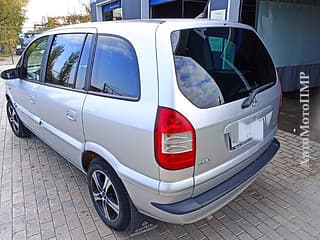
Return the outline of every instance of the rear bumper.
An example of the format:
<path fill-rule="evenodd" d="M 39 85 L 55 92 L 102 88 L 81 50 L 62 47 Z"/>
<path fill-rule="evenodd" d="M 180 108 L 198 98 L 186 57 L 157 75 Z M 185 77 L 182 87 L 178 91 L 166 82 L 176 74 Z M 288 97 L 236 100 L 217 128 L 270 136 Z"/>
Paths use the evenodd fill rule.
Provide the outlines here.
<path fill-rule="evenodd" d="M 168 204 L 163 204 L 152 202 L 151 205 L 156 209 L 161 212 L 161 220 L 166 220 L 164 221 L 180 224 L 185 224 L 194 222 L 203 218 L 211 214 L 219 209 L 236 197 L 254 181 L 262 169 L 269 163 L 280 147 L 280 143 L 274 138 L 270 145 L 258 158 L 245 168 L 225 181 L 204 193 L 200 194 L 200 195 L 177 202 Z"/>

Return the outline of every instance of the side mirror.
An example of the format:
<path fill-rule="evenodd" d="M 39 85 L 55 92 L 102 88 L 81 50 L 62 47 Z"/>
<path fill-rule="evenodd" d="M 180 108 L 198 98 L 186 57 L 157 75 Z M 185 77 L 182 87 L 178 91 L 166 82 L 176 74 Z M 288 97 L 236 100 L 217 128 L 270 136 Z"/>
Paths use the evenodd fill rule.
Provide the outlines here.
<path fill-rule="evenodd" d="M 1 78 L 5 79 L 6 80 L 14 79 L 19 78 L 23 78 L 26 74 L 25 75 L 25 71 L 26 73 L 25 68 L 21 67 L 17 67 L 19 68 L 9 69 L 1 72 Z"/>

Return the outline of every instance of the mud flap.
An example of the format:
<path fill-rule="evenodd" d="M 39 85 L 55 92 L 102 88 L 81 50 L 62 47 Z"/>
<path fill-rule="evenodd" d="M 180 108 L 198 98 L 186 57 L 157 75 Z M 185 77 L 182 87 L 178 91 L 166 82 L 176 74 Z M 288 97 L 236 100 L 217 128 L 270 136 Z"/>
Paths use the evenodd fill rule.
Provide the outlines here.
<path fill-rule="evenodd" d="M 142 214 L 138 212 L 136 208 L 132 203 L 130 200 L 131 210 L 131 219 L 130 224 L 128 229 L 128 233 L 132 236 L 155 229 L 157 226 L 158 221 L 148 216 Z"/>

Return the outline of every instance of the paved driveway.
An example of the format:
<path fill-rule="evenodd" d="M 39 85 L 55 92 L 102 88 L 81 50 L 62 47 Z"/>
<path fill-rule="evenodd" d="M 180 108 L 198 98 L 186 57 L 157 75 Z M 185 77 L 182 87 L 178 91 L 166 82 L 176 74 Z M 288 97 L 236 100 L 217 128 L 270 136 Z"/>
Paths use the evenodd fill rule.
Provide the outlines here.
<path fill-rule="evenodd" d="M 0 239 L 61 239 L 65 240 L 70 239 L 101 239 L 110 240 L 131 238 L 126 234 L 113 232 L 101 222 L 94 209 L 88 194 L 85 176 L 49 147 L 37 138 L 19 139 L 14 136 L 8 124 L 5 111 L 4 82 L 0 80 Z M 238 239 L 244 240 L 257 239 L 261 240 L 270 239 L 285 239 L 295 240 L 320 239 L 320 171 L 317 164 L 309 165 L 300 165 L 301 160 L 301 141 L 299 137 L 283 131 L 278 131 L 278 138 L 281 143 L 281 148 L 274 160 L 259 178 L 241 195 L 211 217 L 189 225 L 184 226 L 162 223 L 154 230 L 130 239 L 178 239 L 182 240 L 223 239 L 229 240 Z M 320 152 L 319 144 L 312 142 L 311 154 L 313 160 L 319 160 Z"/>

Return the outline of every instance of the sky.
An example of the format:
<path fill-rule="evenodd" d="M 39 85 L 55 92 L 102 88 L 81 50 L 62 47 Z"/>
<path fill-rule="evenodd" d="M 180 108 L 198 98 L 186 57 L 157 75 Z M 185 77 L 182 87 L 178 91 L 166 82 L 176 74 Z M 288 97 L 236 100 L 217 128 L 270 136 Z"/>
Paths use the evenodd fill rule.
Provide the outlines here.
<path fill-rule="evenodd" d="M 90 0 L 30 0 L 26 7 L 26 21 L 24 24 L 23 30 L 24 32 L 33 27 L 36 22 L 37 24 L 42 23 L 42 18 L 45 16 L 63 16 L 68 15 L 74 13 L 85 13 L 85 10 L 82 4 L 90 5 Z"/>

